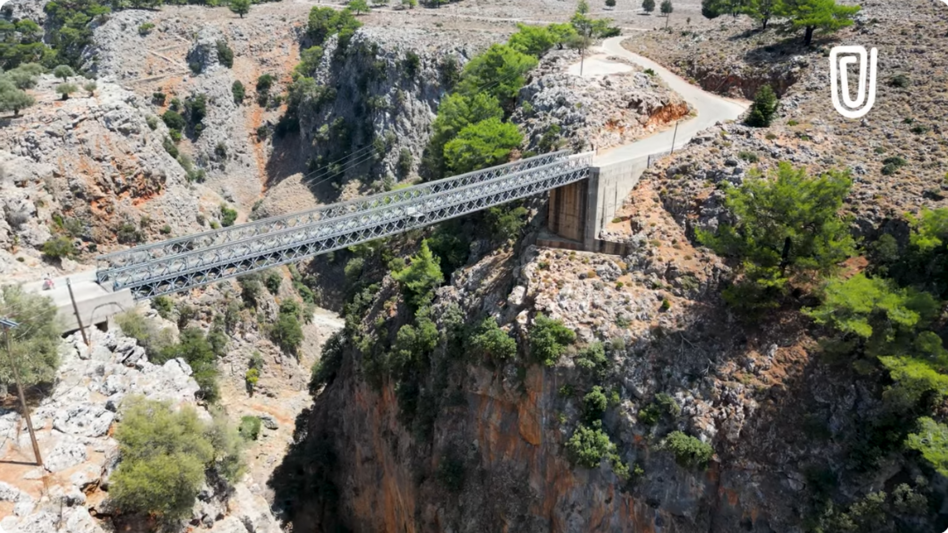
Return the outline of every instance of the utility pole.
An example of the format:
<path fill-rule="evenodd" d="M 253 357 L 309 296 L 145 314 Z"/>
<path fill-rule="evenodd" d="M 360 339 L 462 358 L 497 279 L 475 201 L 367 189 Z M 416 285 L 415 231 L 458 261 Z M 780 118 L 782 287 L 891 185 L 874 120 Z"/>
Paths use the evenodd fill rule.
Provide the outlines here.
<path fill-rule="evenodd" d="M 77 303 L 76 303 L 71 285 L 70 278 L 66 277 L 66 282 L 70 297 L 71 301 L 80 331 L 83 339 L 87 347 L 89 347 L 90 343 L 84 328 L 78 308 Z"/>
<path fill-rule="evenodd" d="M 673 135 L 673 139 L 671 147 L 670 155 L 674 153 L 675 143 L 676 142 L 678 126 L 680 122 L 680 120 L 676 122 L 675 129 Z"/>
<path fill-rule="evenodd" d="M 4 330 L 5 341 L 8 358 L 13 372 L 17 387 L 23 415 L 26 421 L 31 440 L 35 458 L 37 465 L 43 467 L 42 459 L 29 412 L 19 375 L 18 369 L 12 353 L 10 337 L 10 329 L 17 327 L 19 324 L 11 320 L 4 318 L 0 320 L 0 325 Z"/>

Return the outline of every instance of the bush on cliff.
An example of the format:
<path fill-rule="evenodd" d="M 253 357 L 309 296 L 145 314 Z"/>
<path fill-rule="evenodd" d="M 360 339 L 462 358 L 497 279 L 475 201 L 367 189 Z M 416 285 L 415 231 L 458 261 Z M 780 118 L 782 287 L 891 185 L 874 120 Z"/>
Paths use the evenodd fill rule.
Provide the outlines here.
<path fill-rule="evenodd" d="M 575 341 L 575 333 L 564 325 L 562 321 L 551 319 L 542 314 L 538 314 L 530 331 L 529 335 L 532 357 L 547 366 L 553 366 L 565 352 L 567 347 Z"/>
<path fill-rule="evenodd" d="M 683 466 L 696 467 L 703 467 L 712 458 L 714 451 L 710 444 L 705 443 L 694 437 L 687 435 L 680 431 L 674 431 L 667 436 L 664 442 L 664 448 L 670 451 L 675 455 L 677 462 Z"/>
<path fill-rule="evenodd" d="M 110 479 L 109 495 L 114 506 L 119 512 L 149 514 L 166 523 L 189 517 L 197 495 L 205 479 L 205 470 L 214 469 L 224 478 L 233 483 L 243 471 L 236 430 L 217 415 L 211 423 L 202 422 L 194 408 L 186 405 L 176 410 L 168 403 L 149 400 L 139 397 L 129 397 L 122 404 L 122 418 L 115 434 L 121 453 L 121 461 Z"/>
<path fill-rule="evenodd" d="M 432 253 L 428 246 L 427 240 L 423 240 L 419 252 L 411 258 L 411 263 L 405 268 L 399 271 L 393 272 L 393 276 L 401 285 L 409 304 L 417 310 L 431 302 L 434 298 L 434 291 L 445 281 L 440 268 L 439 261 Z"/>

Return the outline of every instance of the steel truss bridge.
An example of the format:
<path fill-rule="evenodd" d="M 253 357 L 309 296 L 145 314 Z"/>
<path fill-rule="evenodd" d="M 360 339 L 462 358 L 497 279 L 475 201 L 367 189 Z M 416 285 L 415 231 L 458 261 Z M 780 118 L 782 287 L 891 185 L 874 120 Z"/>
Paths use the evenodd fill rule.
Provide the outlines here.
<path fill-rule="evenodd" d="M 419 228 L 553 189 L 587 178 L 593 157 L 593 152 L 574 155 L 560 151 L 423 184 L 305 211 L 136 247 L 98 257 L 96 277 L 99 284 L 110 285 L 113 291 L 129 289 L 135 299 L 143 299 L 188 289 L 243 274 L 297 261 L 357 244 Z"/>

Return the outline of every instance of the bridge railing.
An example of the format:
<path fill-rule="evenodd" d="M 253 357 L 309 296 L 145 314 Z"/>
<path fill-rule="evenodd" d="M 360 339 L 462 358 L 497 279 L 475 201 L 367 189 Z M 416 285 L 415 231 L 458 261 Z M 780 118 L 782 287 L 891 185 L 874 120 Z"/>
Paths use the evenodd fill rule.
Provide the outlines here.
<path fill-rule="evenodd" d="M 98 269 L 97 278 L 100 283 L 108 281 L 109 272 L 115 269 L 160 258 L 173 256 L 219 245 L 238 242 L 286 229 L 310 225 L 321 221 L 371 210 L 382 206 L 395 205 L 412 202 L 421 197 L 479 183 L 566 159 L 569 155 L 568 151 L 558 151 L 443 179 L 348 201 L 319 207 L 306 211 L 268 218 L 243 224 L 176 238 L 119 251 L 97 257 Z"/>
<path fill-rule="evenodd" d="M 593 154 L 589 153 L 570 157 L 561 161 L 426 196 L 411 204 L 394 204 L 381 206 L 369 212 L 350 214 L 303 227 L 289 228 L 236 243 L 218 245 L 210 248 L 130 266 L 113 274 L 114 289 L 131 288 L 136 298 L 146 298 L 213 282 L 217 280 L 300 260 L 308 257 L 450 219 L 586 178 Z"/>

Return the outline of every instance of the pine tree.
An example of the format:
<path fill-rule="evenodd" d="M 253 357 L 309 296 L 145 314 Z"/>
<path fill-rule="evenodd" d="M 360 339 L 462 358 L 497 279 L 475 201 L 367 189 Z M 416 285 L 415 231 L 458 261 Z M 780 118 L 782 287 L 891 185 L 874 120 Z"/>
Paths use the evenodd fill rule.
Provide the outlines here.
<path fill-rule="evenodd" d="M 663 0 L 661 7 L 661 13 L 667 17 L 673 12 L 673 6 L 671 0 Z"/>
<path fill-rule="evenodd" d="M 608 7 L 615 7 L 616 3 L 616 0 L 605 0 L 605 5 Z"/>
<path fill-rule="evenodd" d="M 738 271 L 742 280 L 724 291 L 725 300 L 740 309 L 750 310 L 775 304 L 785 293 L 793 277 L 805 280 L 833 272 L 837 265 L 855 252 L 855 243 L 848 230 L 849 221 L 837 214 L 852 185 L 848 174 L 834 171 L 810 179 L 803 168 L 796 168 L 785 162 L 772 172 L 771 180 L 755 175 L 745 180 L 741 187 L 734 187 L 727 190 L 725 203 L 736 225 L 721 224 L 715 233 L 697 230 L 698 240 L 718 253 L 740 260 Z"/>
<path fill-rule="evenodd" d="M 835 0 L 787 0 L 783 11 L 791 20 L 792 25 L 797 28 L 805 28 L 804 44 L 810 46 L 815 29 L 820 29 L 827 34 L 852 25 L 854 16 L 861 10 L 861 6 L 845 6 L 837 4 Z"/>
<path fill-rule="evenodd" d="M 743 0 L 740 9 L 742 13 L 761 23 L 761 29 L 766 30 L 769 21 L 783 11 L 783 0 Z"/>
<path fill-rule="evenodd" d="M 242 19 L 245 14 L 249 13 L 251 2 L 250 0 L 230 0 L 229 8 L 233 13 L 238 14 Z"/>
<path fill-rule="evenodd" d="M 357 15 L 369 12 L 370 9 L 366 0 L 351 0 L 348 5 L 348 7 L 351 11 Z"/>
<path fill-rule="evenodd" d="M 411 264 L 402 270 L 393 273 L 393 277 L 400 283 L 405 291 L 408 302 L 416 309 L 423 307 L 433 300 L 435 289 L 443 283 L 444 279 L 438 259 L 431 253 L 427 240 L 423 240 L 418 254 L 412 257 Z"/>
<path fill-rule="evenodd" d="M 749 115 L 746 120 L 746 124 L 753 127 L 769 127 L 778 108 L 779 102 L 773 90 L 768 84 L 759 89 L 756 95 Z"/>
<path fill-rule="evenodd" d="M 656 5 L 655 0 L 643 0 L 642 5 L 643 10 L 648 13 L 651 13 L 655 11 Z"/>
<path fill-rule="evenodd" d="M 712 19 L 719 17 L 722 13 L 718 0 L 702 0 L 702 14 L 705 18 Z"/>

